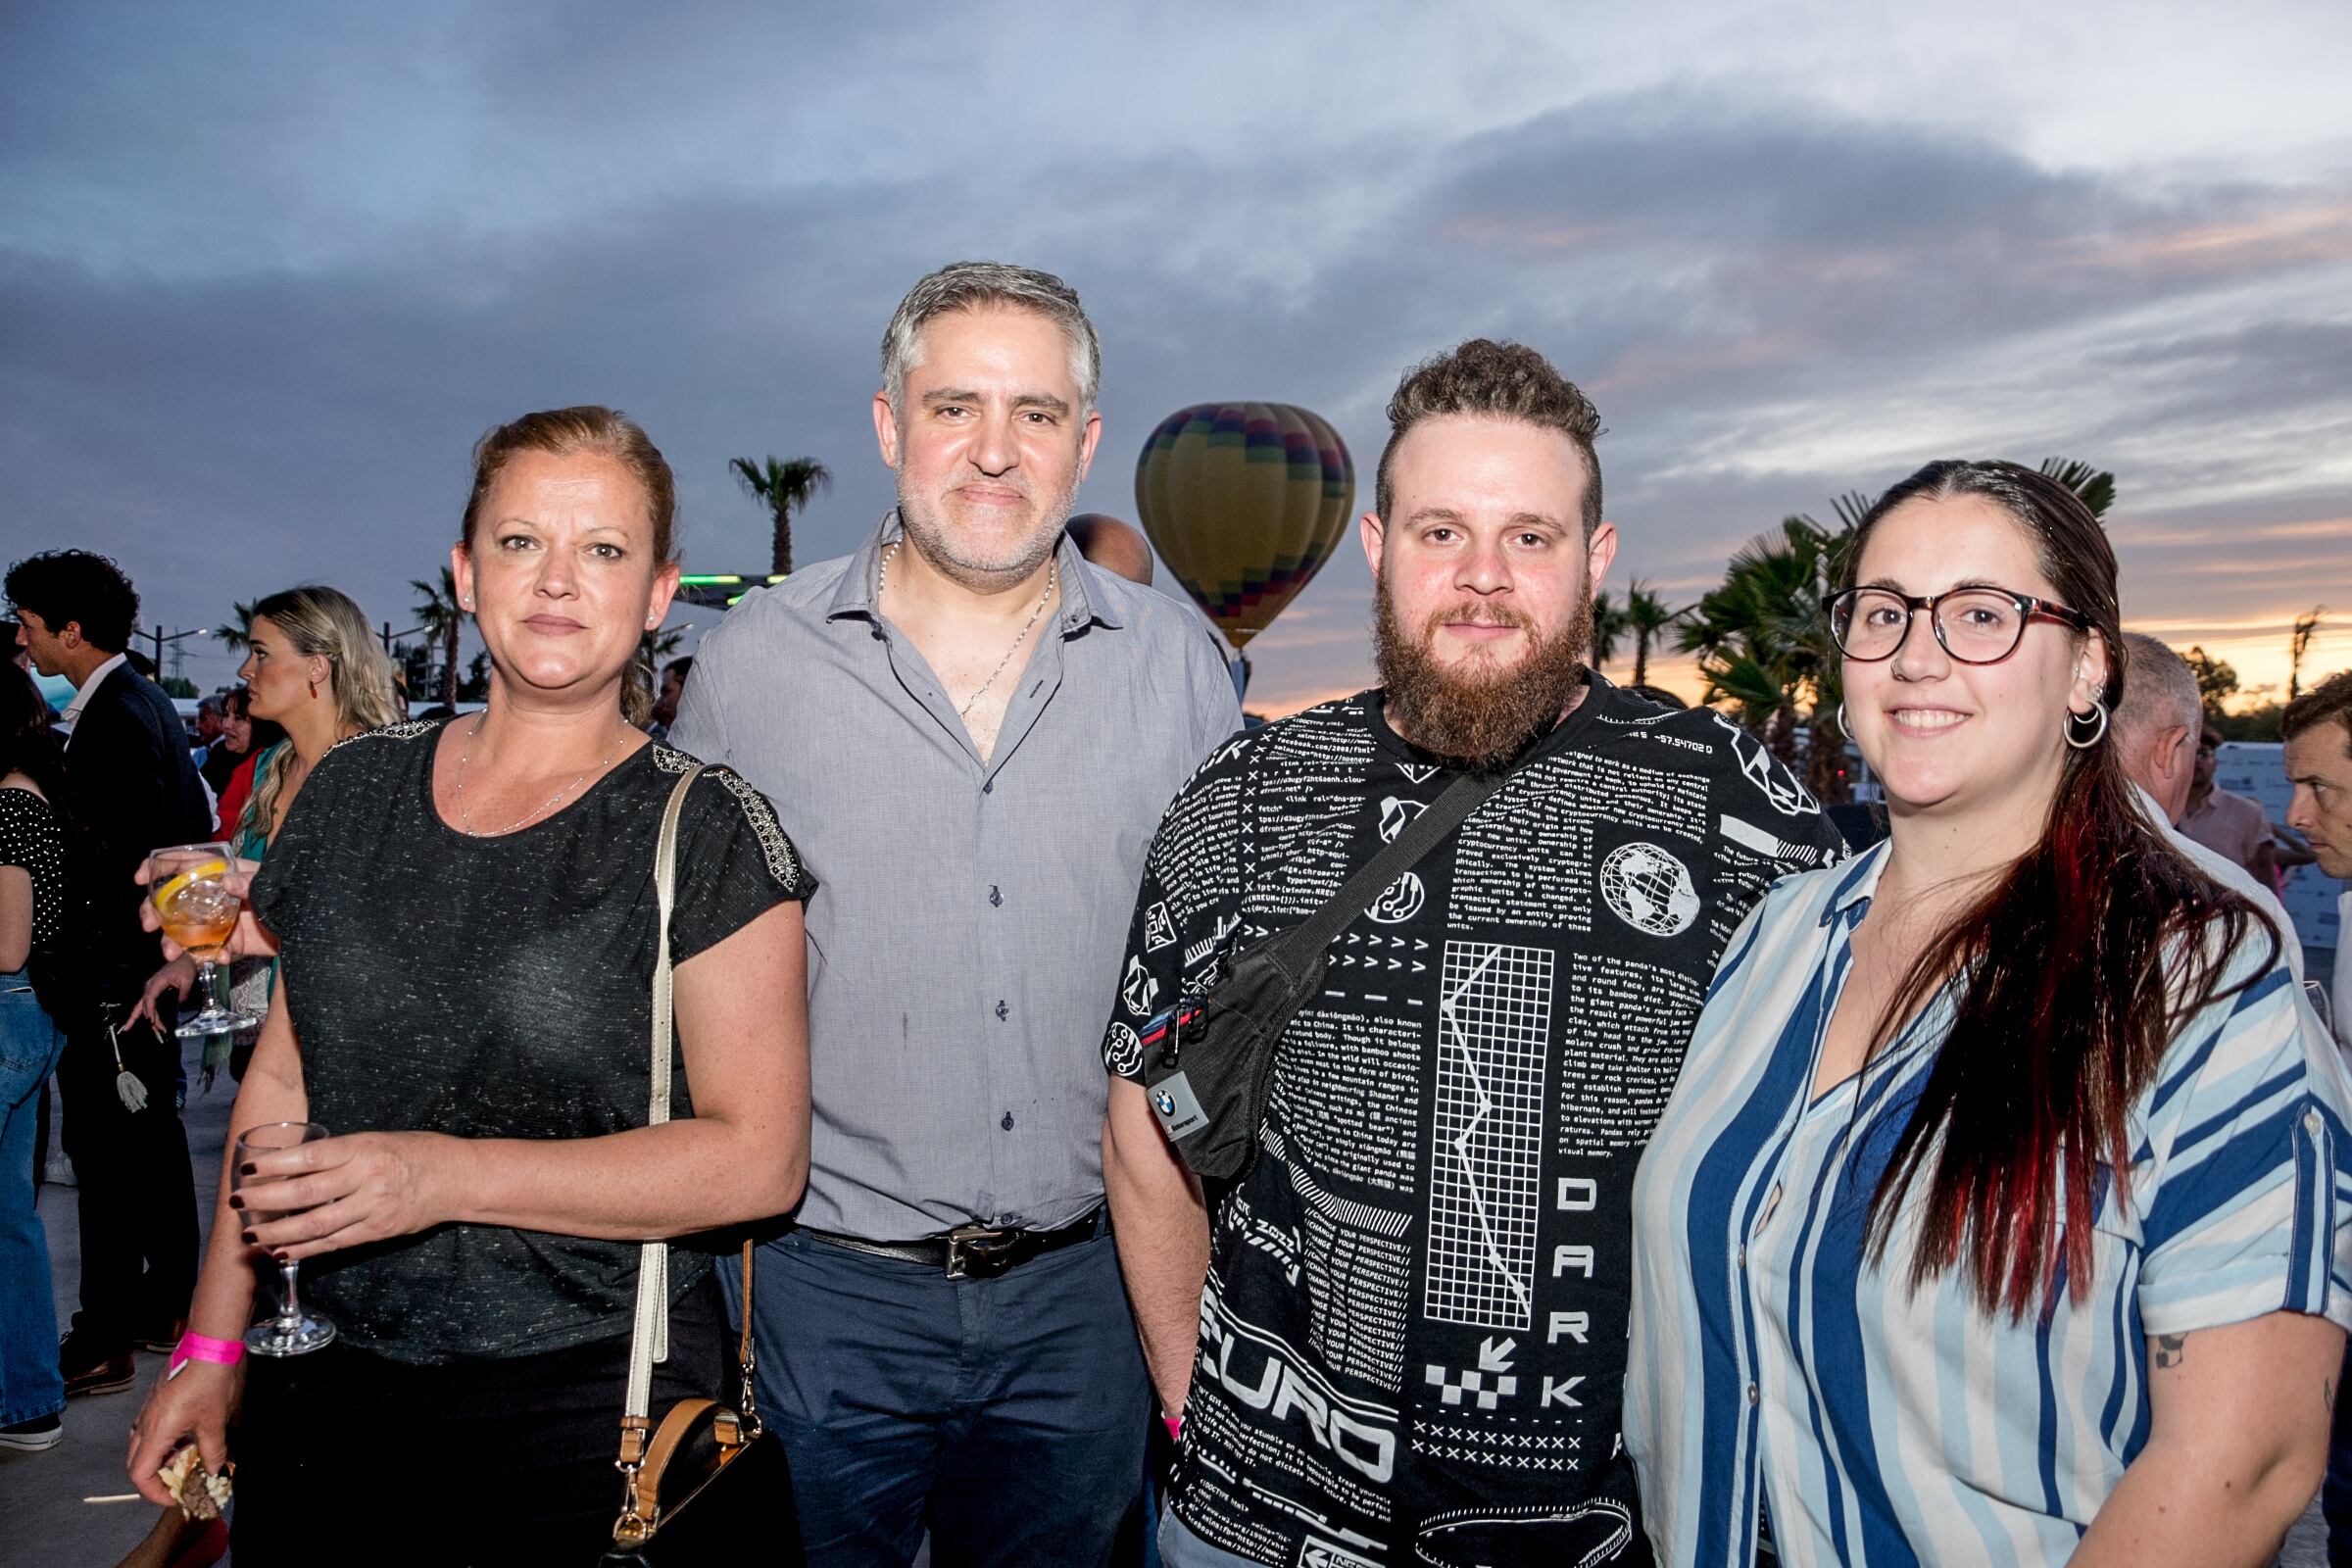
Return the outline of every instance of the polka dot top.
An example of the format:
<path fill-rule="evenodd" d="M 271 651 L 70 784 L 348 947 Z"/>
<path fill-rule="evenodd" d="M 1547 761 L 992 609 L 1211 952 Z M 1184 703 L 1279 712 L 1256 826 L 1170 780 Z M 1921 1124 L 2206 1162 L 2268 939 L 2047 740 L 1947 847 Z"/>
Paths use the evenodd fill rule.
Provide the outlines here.
<path fill-rule="evenodd" d="M 58 819 L 47 801 L 24 788 L 0 786 L 0 865 L 21 866 L 28 872 L 33 888 L 32 941 L 36 949 L 56 940 L 61 930 L 65 893 L 65 839 Z"/>

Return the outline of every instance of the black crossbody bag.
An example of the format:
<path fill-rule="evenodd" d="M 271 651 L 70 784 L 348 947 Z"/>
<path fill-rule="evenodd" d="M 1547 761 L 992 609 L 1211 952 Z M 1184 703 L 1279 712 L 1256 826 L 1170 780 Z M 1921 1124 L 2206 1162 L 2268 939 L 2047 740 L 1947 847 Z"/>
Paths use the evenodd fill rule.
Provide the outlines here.
<path fill-rule="evenodd" d="M 1189 1169 L 1205 1180 L 1236 1181 L 1253 1164 L 1280 1038 L 1296 1010 L 1322 986 L 1329 945 L 1386 890 L 1452 832 L 1504 782 L 1502 773 L 1463 775 L 1418 813 L 1315 914 L 1237 955 L 1227 975 L 1205 998 L 1176 1006 L 1158 1029 L 1147 1028 L 1144 1067 L 1148 1097 L 1164 1132 Z"/>

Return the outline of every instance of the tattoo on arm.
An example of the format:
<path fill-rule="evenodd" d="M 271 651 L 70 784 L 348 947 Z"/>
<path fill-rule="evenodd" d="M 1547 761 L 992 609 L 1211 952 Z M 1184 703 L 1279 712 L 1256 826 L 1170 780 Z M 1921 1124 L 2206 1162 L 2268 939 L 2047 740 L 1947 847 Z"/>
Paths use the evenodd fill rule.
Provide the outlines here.
<path fill-rule="evenodd" d="M 2158 1369 L 2169 1369 L 2179 1366 L 2184 1359 L 2186 1335 L 2166 1335 L 2156 1336 L 2157 1350 L 2155 1356 L 2155 1364 Z"/>

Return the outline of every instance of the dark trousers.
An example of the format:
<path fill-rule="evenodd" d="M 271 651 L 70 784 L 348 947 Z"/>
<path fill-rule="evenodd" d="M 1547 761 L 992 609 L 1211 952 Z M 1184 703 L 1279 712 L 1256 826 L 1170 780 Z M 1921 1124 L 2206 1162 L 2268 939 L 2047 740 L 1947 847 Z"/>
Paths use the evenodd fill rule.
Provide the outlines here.
<path fill-rule="evenodd" d="M 123 1066 L 146 1086 L 146 1109 L 133 1114 L 117 1094 L 116 1049 L 103 1026 L 71 1031 L 57 1072 L 63 1104 L 63 1147 L 74 1166 L 78 1203 L 81 1279 L 74 1334 L 101 1354 L 126 1348 L 135 1334 L 159 1333 L 188 1312 L 197 1271 L 199 1236 L 194 1180 L 185 1131 L 173 1099 L 181 1043 L 143 1025 L 117 1034 Z"/>
<path fill-rule="evenodd" d="M 236 1471 L 231 1551 L 238 1568 L 270 1568 L 276 1564 L 401 1565 L 592 1565 L 610 1544 L 622 1491 L 615 1463 L 630 1343 L 625 1319 L 616 1337 L 539 1354 L 436 1365 L 402 1363 L 337 1343 L 308 1355 L 276 1359 L 249 1356 L 242 1415 L 229 1445 Z M 716 1397 L 732 1406 L 736 1378 L 718 1291 L 706 1279 L 672 1308 L 668 1360 L 655 1364 L 651 1404 L 654 1419 L 683 1396 Z"/>
<path fill-rule="evenodd" d="M 1096 1568 L 1108 1560 L 1122 1521 L 1140 1504 L 1151 1394 L 1110 1236 L 1039 1256 L 992 1280 L 950 1280 L 937 1268 L 842 1250 L 796 1230 L 759 1249 L 756 1287 L 760 1408 L 787 1445 L 805 1546 L 811 1568 L 910 1564 L 927 1528 L 937 1568 L 1066 1566 Z"/>

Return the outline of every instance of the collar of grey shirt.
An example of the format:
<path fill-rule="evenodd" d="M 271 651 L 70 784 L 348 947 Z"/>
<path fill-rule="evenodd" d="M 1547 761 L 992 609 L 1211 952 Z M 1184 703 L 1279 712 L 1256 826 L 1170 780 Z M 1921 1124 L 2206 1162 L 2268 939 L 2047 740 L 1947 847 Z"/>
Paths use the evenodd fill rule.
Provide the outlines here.
<path fill-rule="evenodd" d="M 904 523 L 896 508 L 884 516 L 876 530 L 855 555 L 825 611 L 828 620 L 846 617 L 878 618 L 878 577 L 882 554 L 904 536 Z M 1124 624 L 1110 605 L 1098 603 L 1090 590 L 1083 557 L 1065 531 L 1058 537 L 1055 547 L 1061 602 L 1057 619 L 1065 637 L 1091 621 L 1115 629 Z"/>

